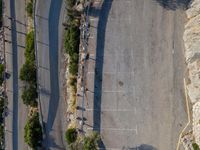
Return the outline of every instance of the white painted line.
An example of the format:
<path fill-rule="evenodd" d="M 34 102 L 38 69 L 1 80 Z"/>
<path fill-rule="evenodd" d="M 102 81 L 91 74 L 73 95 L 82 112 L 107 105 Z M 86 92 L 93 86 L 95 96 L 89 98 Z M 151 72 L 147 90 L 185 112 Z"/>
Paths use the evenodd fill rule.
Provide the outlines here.
<path fill-rule="evenodd" d="M 103 74 L 134 74 L 136 72 L 131 71 L 133 72 L 103 72 Z M 86 73 L 90 74 L 94 74 L 94 72 L 90 71 L 92 72 L 89 71 Z"/>
<path fill-rule="evenodd" d="M 134 111 L 135 113 L 135 110 L 129 109 L 101 109 L 101 111 L 102 111 L 106 112 L 104 111 L 112 112 L 118 112 L 116 111 L 123 112 L 133 112 Z M 86 111 L 100 111 L 97 109 L 86 109 Z"/>
<path fill-rule="evenodd" d="M 102 128 L 99 130 L 105 130 L 118 131 L 127 131 L 136 132 L 136 129 L 124 128 Z M 93 130 L 95 128 L 88 127 L 87 129 L 89 130 Z"/>
<path fill-rule="evenodd" d="M 127 91 L 103 91 L 103 93 L 125 93 Z"/>
<path fill-rule="evenodd" d="M 138 132 L 138 131 L 137 124 L 135 130 L 137 136 Z"/>

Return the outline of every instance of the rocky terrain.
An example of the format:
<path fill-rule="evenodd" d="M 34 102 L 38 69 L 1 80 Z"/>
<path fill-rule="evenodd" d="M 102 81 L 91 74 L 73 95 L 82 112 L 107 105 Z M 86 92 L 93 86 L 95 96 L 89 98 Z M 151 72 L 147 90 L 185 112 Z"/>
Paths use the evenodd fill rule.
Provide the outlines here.
<path fill-rule="evenodd" d="M 188 20 L 185 26 L 185 30 L 183 38 L 185 43 L 185 57 L 187 65 L 188 73 L 188 77 L 187 90 L 189 98 L 192 104 L 192 115 L 193 121 L 192 119 L 193 130 L 193 134 L 195 142 L 199 145 L 200 145 L 200 0 L 193 0 L 190 4 L 190 5 L 186 12 Z"/>

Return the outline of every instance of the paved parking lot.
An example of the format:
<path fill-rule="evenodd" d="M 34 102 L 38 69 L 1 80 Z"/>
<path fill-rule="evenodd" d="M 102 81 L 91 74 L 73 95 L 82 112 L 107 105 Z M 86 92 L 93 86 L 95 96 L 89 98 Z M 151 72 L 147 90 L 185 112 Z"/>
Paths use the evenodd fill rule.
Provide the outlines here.
<path fill-rule="evenodd" d="M 152 150 L 156 149 L 161 150 L 175 150 L 178 139 L 179 133 L 186 123 L 185 101 L 184 96 L 183 81 L 185 69 L 183 52 L 184 48 L 182 38 L 185 16 L 183 10 L 183 3 L 173 3 L 173 10 L 169 2 L 163 6 L 161 1 L 157 0 L 108 0 L 104 1 L 98 0 L 95 3 L 91 11 L 90 21 L 91 25 L 90 31 L 89 48 L 90 58 L 88 62 L 87 85 L 88 91 L 86 94 L 87 100 L 85 103 L 86 107 L 85 116 L 87 120 L 85 124 L 86 131 L 95 130 L 100 132 L 102 137 L 101 149 L 129 149 Z"/>

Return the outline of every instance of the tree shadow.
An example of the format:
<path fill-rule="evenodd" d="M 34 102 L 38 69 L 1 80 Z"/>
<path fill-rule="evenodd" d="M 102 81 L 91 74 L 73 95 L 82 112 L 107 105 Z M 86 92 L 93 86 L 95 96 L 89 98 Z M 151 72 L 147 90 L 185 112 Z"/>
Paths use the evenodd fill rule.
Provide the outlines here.
<path fill-rule="evenodd" d="M 164 8 L 170 10 L 182 9 L 183 10 L 187 9 L 189 5 L 191 0 L 154 0 L 157 2 Z"/>
<path fill-rule="evenodd" d="M 18 52 L 17 41 L 16 22 L 12 22 L 11 25 L 12 30 L 11 31 L 12 50 L 12 64 L 13 70 L 12 74 L 13 78 L 13 121 L 12 128 L 13 132 L 12 141 L 12 145 L 14 150 L 18 150 L 18 117 L 19 117 L 18 114 L 18 80 Z M 10 3 L 10 13 L 11 17 L 15 19 L 16 18 L 15 9 L 15 0 L 11 0 Z"/>
<path fill-rule="evenodd" d="M 100 134 L 101 126 L 101 104 L 102 86 L 103 67 L 104 53 L 105 35 L 108 17 L 111 7 L 113 0 L 104 0 L 101 9 L 99 9 L 95 10 L 95 7 L 91 8 L 90 12 L 90 16 L 98 16 L 99 18 L 97 30 L 97 40 L 96 55 L 96 59 L 95 64 L 94 91 L 94 102 L 93 106 L 94 110 L 99 110 L 97 111 L 93 111 L 93 130 L 99 132 Z M 99 142 L 99 147 L 102 147 L 100 148 L 105 149 L 105 146 L 102 141 Z"/>
<path fill-rule="evenodd" d="M 142 145 L 135 147 L 132 148 L 128 147 L 124 148 L 126 147 L 122 148 L 122 150 L 158 150 L 156 148 L 150 145 L 142 144 Z"/>

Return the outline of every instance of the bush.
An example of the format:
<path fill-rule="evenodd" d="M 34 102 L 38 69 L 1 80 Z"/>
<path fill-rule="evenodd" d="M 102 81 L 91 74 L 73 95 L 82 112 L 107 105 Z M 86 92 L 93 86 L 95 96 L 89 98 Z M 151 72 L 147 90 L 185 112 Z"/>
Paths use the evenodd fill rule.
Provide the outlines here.
<path fill-rule="evenodd" d="M 40 146 L 41 146 L 42 138 L 42 130 L 39 120 L 39 115 L 36 111 L 31 117 L 32 118 L 29 118 L 26 124 L 24 130 L 25 128 L 25 136 L 24 134 L 25 141 L 30 147 L 35 149 Z"/>
<path fill-rule="evenodd" d="M 65 35 L 65 49 L 68 55 L 69 54 L 71 57 L 74 53 L 78 54 L 79 50 L 79 42 L 80 42 L 79 40 L 80 32 L 78 27 L 72 27 L 72 26 L 68 28 Z"/>
<path fill-rule="evenodd" d="M 73 87 L 76 86 L 77 82 L 77 78 L 75 77 L 70 77 L 69 83 L 71 87 L 72 85 Z"/>
<path fill-rule="evenodd" d="M 34 85 L 31 85 L 27 88 L 25 88 L 22 94 L 22 98 L 23 102 L 25 105 L 29 105 L 33 107 L 37 107 L 37 101 L 36 100 L 38 96 L 37 89 Z"/>
<path fill-rule="evenodd" d="M 26 61 L 35 62 L 35 57 L 34 42 L 34 31 L 32 31 L 28 33 L 26 37 L 26 44 L 25 53 Z"/>
<path fill-rule="evenodd" d="M 26 10 L 28 14 L 29 17 L 33 17 L 33 0 L 30 0 L 30 3 L 29 1 L 26 7 Z"/>
<path fill-rule="evenodd" d="M 71 128 L 67 130 L 65 136 L 67 143 L 70 144 L 75 142 L 77 138 L 77 132 L 75 128 Z"/>
<path fill-rule="evenodd" d="M 193 143 L 192 146 L 194 150 L 200 150 L 199 146 L 197 145 L 199 144 Z"/>
<path fill-rule="evenodd" d="M 97 150 L 98 148 L 98 142 L 100 139 L 99 134 L 95 132 L 90 136 L 86 137 L 85 136 L 83 143 L 83 150 Z"/>
<path fill-rule="evenodd" d="M 31 83 L 35 83 L 36 81 L 36 69 L 35 65 L 30 62 L 25 62 L 25 63 L 22 67 L 20 71 L 20 79 L 27 82 Z"/>
<path fill-rule="evenodd" d="M 69 8 L 73 8 L 74 4 L 75 6 L 76 0 L 67 0 L 67 5 Z"/>
<path fill-rule="evenodd" d="M 78 70 L 78 64 L 70 61 L 69 66 L 69 70 L 70 74 L 75 75 L 77 74 Z"/>

